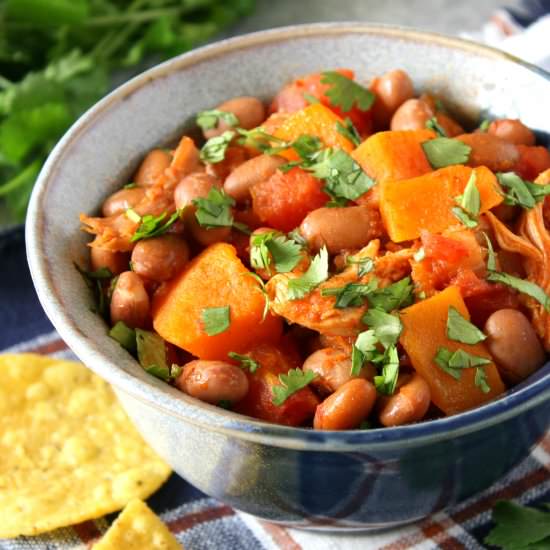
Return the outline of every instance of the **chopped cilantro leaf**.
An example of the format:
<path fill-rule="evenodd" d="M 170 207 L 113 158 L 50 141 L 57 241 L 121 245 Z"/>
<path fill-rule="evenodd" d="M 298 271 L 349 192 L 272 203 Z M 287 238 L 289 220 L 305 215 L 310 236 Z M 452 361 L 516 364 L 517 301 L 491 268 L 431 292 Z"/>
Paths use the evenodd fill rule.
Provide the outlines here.
<path fill-rule="evenodd" d="M 476 184 L 476 172 L 472 170 L 470 177 L 465 187 L 463 195 L 456 199 L 460 207 L 464 209 L 469 214 L 475 217 L 479 215 L 481 204 L 480 194 Z"/>
<path fill-rule="evenodd" d="M 335 200 L 354 200 L 361 196 L 375 185 L 375 181 L 370 178 L 355 161 L 351 156 L 341 149 L 324 149 L 315 159 L 315 163 L 306 168 L 312 172 L 315 177 L 325 180 L 326 184 L 324 190 L 328 194 Z"/>
<path fill-rule="evenodd" d="M 201 315 L 204 331 L 209 336 L 213 336 L 226 331 L 230 325 L 230 306 L 224 306 L 222 307 L 204 308 Z"/>
<path fill-rule="evenodd" d="M 146 239 L 159 236 L 167 232 L 170 228 L 180 217 L 181 211 L 177 210 L 165 221 L 168 213 L 165 212 L 157 216 L 150 215 L 146 215 L 140 218 L 140 224 L 131 239 L 131 242 L 135 242 L 142 239 Z"/>
<path fill-rule="evenodd" d="M 125 212 L 126 217 L 132 221 L 136 223 L 140 223 L 141 221 L 141 216 L 131 208 L 128 208 Z"/>
<path fill-rule="evenodd" d="M 475 228 L 478 224 L 477 220 L 472 217 L 460 207 L 453 207 L 452 210 L 453 215 L 467 228 Z"/>
<path fill-rule="evenodd" d="M 371 257 L 366 257 L 362 258 L 353 256 L 348 256 L 346 259 L 346 263 L 349 265 L 357 265 L 357 276 L 360 278 L 369 273 L 374 269 L 374 261 Z"/>
<path fill-rule="evenodd" d="M 378 340 L 386 349 L 397 343 L 402 330 L 402 323 L 397 315 L 390 314 L 378 309 L 369 309 L 362 318 L 363 323 L 373 330 Z"/>
<path fill-rule="evenodd" d="M 206 228 L 229 227 L 233 226 L 234 222 L 231 208 L 235 203 L 234 199 L 226 194 L 224 190 L 212 186 L 206 198 L 197 198 L 192 201 L 197 208 L 195 214 L 197 220 L 201 226 Z"/>
<path fill-rule="evenodd" d="M 294 241 L 275 231 L 271 231 L 259 234 L 255 234 L 251 239 L 250 256 L 251 266 L 256 269 L 265 269 L 271 275 L 271 262 L 273 262 L 276 271 L 280 273 L 284 273 L 292 271 L 300 261 L 302 257 L 301 250 L 301 246 Z"/>
<path fill-rule="evenodd" d="M 374 377 L 374 384 L 378 392 L 384 395 L 394 395 L 399 373 L 399 359 L 397 349 L 395 345 L 391 345 L 386 351 L 381 374 Z"/>
<path fill-rule="evenodd" d="M 227 356 L 239 362 L 240 366 L 245 369 L 247 369 L 252 373 L 256 372 L 260 365 L 257 361 L 247 355 L 239 354 L 235 352 L 229 352 Z"/>
<path fill-rule="evenodd" d="M 413 300 L 413 286 L 410 277 L 406 277 L 386 287 L 377 289 L 370 293 L 367 297 L 370 307 L 380 309 L 389 312 L 393 310 L 402 308 L 412 304 Z"/>
<path fill-rule="evenodd" d="M 446 132 L 441 125 L 440 125 L 435 116 L 433 116 L 433 117 L 426 121 L 425 126 L 426 128 L 434 131 L 440 137 L 448 137 Z"/>
<path fill-rule="evenodd" d="M 272 402 L 277 406 L 281 405 L 291 396 L 311 383 L 317 376 L 313 371 L 304 371 L 297 368 L 295 369 L 291 369 L 285 374 L 280 374 L 279 377 L 280 385 L 272 386 L 273 398 Z"/>
<path fill-rule="evenodd" d="M 343 124 L 339 121 L 336 122 L 336 127 L 337 131 L 351 142 L 354 146 L 359 146 L 361 142 L 361 138 L 356 128 L 350 118 L 346 117 Z"/>
<path fill-rule="evenodd" d="M 138 360 L 140 364 L 144 369 L 148 373 L 167 382 L 178 377 L 181 372 L 181 368 L 173 364 L 170 367 L 167 362 L 166 348 L 164 341 L 157 333 L 140 329 L 135 329 Z"/>
<path fill-rule="evenodd" d="M 261 322 L 265 321 L 268 313 L 269 313 L 270 299 L 266 289 L 264 281 L 254 272 L 248 272 L 244 275 L 250 276 L 256 280 L 259 284 L 258 290 L 261 292 L 264 298 L 264 307 Z"/>
<path fill-rule="evenodd" d="M 308 244 L 306 239 L 301 235 L 299 228 L 294 229 L 288 233 L 288 237 L 298 244 L 301 248 L 307 248 Z"/>
<path fill-rule="evenodd" d="M 539 202 L 543 201 L 545 196 L 550 195 L 550 184 L 542 185 L 524 180 L 513 172 L 496 173 L 498 183 L 507 190 L 504 194 L 504 204 L 513 205 L 518 205 L 526 209 L 531 209 Z"/>
<path fill-rule="evenodd" d="M 94 271 L 89 271 L 82 269 L 75 261 L 74 265 L 76 269 L 82 276 L 86 284 L 93 294 L 95 305 L 96 306 L 91 309 L 105 318 L 108 316 L 108 306 L 103 289 L 103 282 L 110 279 L 113 275 L 109 269 L 105 267 L 100 268 Z"/>
<path fill-rule="evenodd" d="M 471 345 L 476 344 L 486 339 L 486 335 L 475 326 L 463 317 L 457 309 L 451 306 L 448 310 L 448 315 L 446 329 L 447 337 L 452 340 Z"/>
<path fill-rule="evenodd" d="M 478 128 L 479 131 L 483 132 L 487 132 L 491 122 L 489 119 L 483 119 L 480 124 Z"/>
<path fill-rule="evenodd" d="M 496 256 L 493 247 L 492 243 L 488 235 L 484 232 L 482 232 L 487 244 L 487 269 L 490 271 L 496 271 Z"/>
<path fill-rule="evenodd" d="M 475 375 L 474 380 L 475 386 L 479 388 L 483 393 L 488 393 L 492 390 L 489 385 L 485 369 L 482 367 L 477 367 L 475 370 Z"/>
<path fill-rule="evenodd" d="M 145 367 L 145 371 L 150 374 L 166 382 L 177 379 L 180 375 L 183 369 L 179 366 L 175 364 L 170 365 L 172 366 L 164 366 L 152 365 L 148 367 Z"/>
<path fill-rule="evenodd" d="M 381 355 L 376 346 L 378 340 L 373 330 L 369 329 L 360 333 L 357 337 L 352 350 L 352 354 L 351 359 L 352 361 L 351 376 L 358 376 L 365 362 L 371 360 L 376 356 Z"/>
<path fill-rule="evenodd" d="M 461 370 L 467 368 L 479 367 L 490 363 L 491 361 L 487 358 L 471 354 L 461 349 L 456 350 L 454 352 L 444 347 L 439 347 L 439 348 L 434 359 L 435 362 L 441 369 L 454 378 L 458 380 L 461 378 Z"/>
<path fill-rule="evenodd" d="M 485 539 L 485 543 L 497 546 L 505 550 L 541 550 L 550 548 L 550 512 L 526 507 L 510 501 L 498 501 L 493 510 L 493 520 L 496 526 Z"/>
<path fill-rule="evenodd" d="M 336 71 L 328 71 L 322 73 L 321 83 L 330 85 L 325 94 L 329 99 L 331 105 L 341 108 L 344 113 L 349 112 L 354 106 L 363 111 L 369 110 L 375 100 L 375 96 L 372 92 Z"/>
<path fill-rule="evenodd" d="M 223 134 L 209 139 L 200 150 L 200 160 L 206 163 L 212 164 L 222 162 L 225 158 L 225 154 L 228 147 L 231 142 L 236 135 L 234 131 L 225 131 Z"/>
<path fill-rule="evenodd" d="M 471 151 L 471 147 L 456 139 L 443 137 L 433 139 L 423 142 L 421 145 L 428 160 L 433 169 L 437 169 L 456 164 L 464 164 L 468 162 L 469 156 Z"/>
<path fill-rule="evenodd" d="M 334 307 L 338 309 L 350 307 L 357 307 L 363 305 L 366 297 L 377 288 L 377 280 L 374 278 L 365 284 L 357 283 L 348 283 L 342 287 L 337 287 L 323 288 L 321 292 L 321 296 L 335 296 L 336 300 Z"/>
<path fill-rule="evenodd" d="M 239 144 L 250 147 L 269 154 L 275 154 L 273 151 L 275 142 L 280 151 L 289 147 L 289 143 L 268 133 L 260 127 L 249 130 L 247 130 L 240 128 L 236 128 L 239 135 Z"/>
<path fill-rule="evenodd" d="M 313 259 L 308 269 L 304 274 L 297 278 L 288 280 L 288 296 L 290 300 L 300 299 L 310 292 L 328 278 L 328 253 L 326 247 L 323 247 L 317 255 Z"/>
<path fill-rule="evenodd" d="M 316 104 L 320 103 L 319 99 L 314 96 L 313 95 L 306 92 L 303 93 L 303 98 L 310 104 Z"/>
<path fill-rule="evenodd" d="M 118 342 L 123 348 L 132 353 L 137 352 L 136 335 L 136 331 L 128 326 L 122 321 L 118 321 L 109 331 L 109 336 Z"/>
<path fill-rule="evenodd" d="M 229 127 L 235 127 L 239 125 L 239 120 L 234 113 L 214 109 L 212 110 L 208 110 L 202 111 L 197 114 L 196 121 L 197 125 L 203 130 L 209 130 L 218 127 L 222 120 Z"/>
<path fill-rule="evenodd" d="M 251 229 L 245 224 L 241 222 L 233 222 L 232 227 L 244 234 L 249 235 L 252 233 Z"/>
<path fill-rule="evenodd" d="M 504 273 L 495 271 L 488 273 L 487 280 L 493 282 L 500 282 L 516 290 L 533 298 L 537 301 L 548 311 L 550 311 L 550 298 L 540 286 L 530 281 L 521 279 L 517 277 Z"/>
<path fill-rule="evenodd" d="M 132 189 L 137 187 L 137 184 L 133 182 L 131 182 L 129 183 L 124 185 L 123 188 L 126 189 Z"/>

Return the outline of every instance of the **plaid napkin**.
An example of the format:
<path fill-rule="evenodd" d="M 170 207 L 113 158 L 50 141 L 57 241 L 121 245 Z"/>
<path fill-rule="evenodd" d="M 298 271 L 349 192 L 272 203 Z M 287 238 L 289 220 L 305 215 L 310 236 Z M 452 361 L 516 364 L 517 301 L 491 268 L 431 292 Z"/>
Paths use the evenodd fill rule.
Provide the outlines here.
<path fill-rule="evenodd" d="M 435 515 L 419 523 L 381 534 L 365 535 L 326 535 L 286 528 L 257 519 L 237 511 L 203 494 L 174 474 L 159 491 L 148 500 L 148 504 L 165 522 L 187 550 L 357 550 L 373 549 L 394 550 L 417 549 L 484 549 L 483 539 L 492 527 L 491 508 L 499 499 L 511 499 L 523 504 L 550 503 L 550 431 L 527 458 L 497 483 L 484 492 L 446 511 Z M 37 300 L 25 259 L 23 229 L 13 229 L 0 235 L 0 253 L 3 259 L 3 268 L 0 274 L 0 350 L 4 352 L 34 352 L 66 358 L 75 358 L 47 320 Z M 550 11 L 550 0 L 525 0 L 522 11 L 500 10 L 477 38 L 506 49 L 542 64 L 550 57 L 550 41 L 530 40 L 537 46 L 526 49 L 520 32 Z M 116 516 L 114 514 L 35 537 L 21 537 L 9 540 L 0 540 L 0 550 L 77 550 L 89 548 L 107 529 Z M 523 35 L 540 36 L 540 21 Z M 524 51 L 532 51 L 534 55 L 526 55 Z M 548 16 L 543 23 L 550 24 Z"/>

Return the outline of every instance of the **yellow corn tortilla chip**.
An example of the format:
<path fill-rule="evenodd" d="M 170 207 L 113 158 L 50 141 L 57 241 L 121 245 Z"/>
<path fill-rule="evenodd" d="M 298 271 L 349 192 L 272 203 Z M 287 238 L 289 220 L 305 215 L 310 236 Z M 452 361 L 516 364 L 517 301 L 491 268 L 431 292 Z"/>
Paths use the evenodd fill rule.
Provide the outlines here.
<path fill-rule="evenodd" d="M 109 385 L 81 364 L 33 354 L 0 354 L 0 518 L 0 538 L 36 534 L 95 518 L 121 509 L 134 498 L 147 498 L 169 477 L 170 469 L 142 439 L 119 404 Z"/>
<path fill-rule="evenodd" d="M 141 500 L 134 499 L 124 509 L 99 542 L 93 546 L 93 550 L 183 550 L 182 545 L 177 541 L 168 528 L 152 510 Z"/>

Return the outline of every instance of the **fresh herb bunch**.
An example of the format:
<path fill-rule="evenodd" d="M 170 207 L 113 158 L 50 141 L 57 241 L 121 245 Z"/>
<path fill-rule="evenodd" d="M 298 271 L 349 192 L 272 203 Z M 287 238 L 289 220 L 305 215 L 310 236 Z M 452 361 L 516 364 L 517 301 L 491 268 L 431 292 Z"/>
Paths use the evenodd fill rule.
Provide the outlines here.
<path fill-rule="evenodd" d="M 55 143 L 79 115 L 107 92 L 112 83 L 114 72 L 121 69 L 129 70 L 128 76 L 146 66 L 188 50 L 205 41 L 252 10 L 255 0 L 6 0 L 0 3 L 0 199 L 5 202 L 14 220 L 23 220 L 32 187 L 43 162 Z"/>

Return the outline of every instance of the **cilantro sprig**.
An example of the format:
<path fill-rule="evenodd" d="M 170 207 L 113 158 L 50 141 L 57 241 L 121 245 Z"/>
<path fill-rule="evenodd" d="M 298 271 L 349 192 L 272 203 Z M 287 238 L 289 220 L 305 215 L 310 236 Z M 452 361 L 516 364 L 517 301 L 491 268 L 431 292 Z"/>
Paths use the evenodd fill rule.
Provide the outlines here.
<path fill-rule="evenodd" d="M 176 379 L 181 373 L 182 368 L 174 364 L 168 364 L 165 342 L 159 335 L 154 332 L 139 329 L 135 329 L 135 334 L 138 360 L 143 369 L 150 374 L 166 382 Z"/>
<path fill-rule="evenodd" d="M 335 71 L 327 71 L 322 73 L 321 83 L 331 86 L 324 92 L 333 106 L 338 107 L 345 113 L 350 111 L 353 107 L 357 107 L 360 111 L 368 111 L 374 103 L 375 95 L 369 90 L 343 75 Z"/>
<path fill-rule="evenodd" d="M 230 316 L 230 306 L 221 306 L 223 307 L 202 308 L 201 316 L 204 332 L 209 336 L 213 336 L 224 332 L 229 328 L 231 323 Z"/>
<path fill-rule="evenodd" d="M 347 256 L 346 261 L 347 265 L 357 265 L 357 276 L 360 278 L 369 273 L 374 269 L 374 260 L 369 257 L 365 257 Z"/>
<path fill-rule="evenodd" d="M 472 354 L 462 349 L 457 349 L 456 351 L 452 351 L 443 346 L 438 348 L 434 361 L 442 370 L 457 380 L 461 380 L 462 370 L 465 369 L 476 368 L 474 383 L 478 386 L 483 393 L 487 393 L 491 390 L 487 383 L 486 374 L 483 367 L 491 363 L 490 359 Z"/>
<path fill-rule="evenodd" d="M 286 273 L 292 271 L 299 263 L 302 257 L 301 251 L 302 247 L 292 239 L 286 238 L 283 234 L 276 231 L 271 231 L 253 235 L 251 239 L 250 256 L 251 266 L 256 269 L 265 269 L 270 276 L 272 264 L 278 273 Z"/>
<path fill-rule="evenodd" d="M 239 120 L 235 113 L 213 109 L 211 110 L 205 110 L 198 113 L 196 117 L 196 123 L 203 130 L 209 130 L 218 127 L 222 120 L 228 127 L 237 127 L 239 124 Z"/>
<path fill-rule="evenodd" d="M 428 140 L 421 144 L 423 150 L 432 168 L 437 169 L 452 165 L 461 164 L 467 164 L 471 150 L 471 147 L 457 139 L 442 137 Z"/>
<path fill-rule="evenodd" d="M 346 117 L 343 124 L 339 121 L 336 122 L 336 130 L 353 144 L 357 147 L 361 144 L 361 138 L 358 131 L 349 117 Z"/>
<path fill-rule="evenodd" d="M 370 307 L 382 310 L 388 312 L 411 305 L 414 299 L 413 294 L 413 286 L 410 277 L 406 277 L 383 288 L 376 289 L 367 296 Z"/>
<path fill-rule="evenodd" d="M 440 125 L 435 116 L 432 117 L 426 121 L 425 126 L 426 128 L 431 130 L 435 132 L 439 137 L 448 137 L 447 133 L 446 132 L 441 125 Z"/>
<path fill-rule="evenodd" d="M 234 131 L 229 130 L 222 133 L 221 135 L 210 138 L 202 147 L 199 154 L 200 160 L 206 163 L 213 164 L 221 162 L 225 159 L 225 155 L 228 147 L 236 135 Z"/>
<path fill-rule="evenodd" d="M 538 184 L 522 179 L 515 172 L 496 173 L 499 184 L 506 190 L 504 194 L 504 204 L 511 205 L 518 205 L 525 209 L 531 209 L 538 203 L 543 201 L 546 196 L 550 194 L 550 184 Z"/>
<path fill-rule="evenodd" d="M 237 361 L 238 361 L 240 366 L 244 369 L 249 370 L 250 373 L 254 373 L 260 368 L 260 364 L 255 360 L 249 356 L 244 354 L 240 354 L 235 352 L 229 352 L 228 357 Z"/>
<path fill-rule="evenodd" d="M 365 284 L 357 283 L 348 283 L 341 287 L 335 287 L 323 288 L 321 292 L 321 296 L 336 296 L 334 307 L 338 309 L 350 307 L 357 307 L 361 306 L 365 303 L 365 299 L 377 288 L 378 283 L 376 279 L 373 278 Z"/>
<path fill-rule="evenodd" d="M 473 324 L 466 320 L 456 308 L 449 306 L 446 328 L 447 337 L 452 340 L 467 344 L 473 345 L 483 341 L 487 338 L 486 335 Z"/>
<path fill-rule="evenodd" d="M 276 385 L 272 387 L 273 397 L 272 401 L 275 406 L 280 406 L 291 396 L 307 386 L 318 376 L 312 371 L 304 371 L 295 367 L 295 369 L 291 369 L 285 374 L 280 374 L 279 377 L 280 385 Z"/>
<path fill-rule="evenodd" d="M 147 215 L 140 217 L 133 209 L 128 209 L 125 215 L 134 221 L 139 221 L 139 225 L 131 238 L 131 242 L 135 242 L 139 240 L 153 238 L 165 234 L 176 221 L 180 218 L 181 210 L 177 210 L 167 219 L 168 214 L 165 212 L 157 216 L 151 215 Z"/>
<path fill-rule="evenodd" d="M 550 311 L 550 296 L 539 286 L 535 283 L 502 272 L 490 271 L 487 276 L 487 280 L 493 282 L 501 283 L 522 293 L 531 297 L 541 304 L 546 311 Z"/>
<path fill-rule="evenodd" d="M 299 277 L 288 280 L 288 298 L 291 300 L 301 299 L 313 290 L 320 284 L 328 278 L 328 251 L 324 246 L 317 255 L 313 259 L 307 271 Z"/>
<path fill-rule="evenodd" d="M 76 270 L 80 273 L 89 289 L 92 291 L 96 308 L 92 308 L 92 311 L 98 313 L 103 317 L 107 317 L 108 313 L 108 303 L 103 290 L 104 284 L 114 276 L 109 269 L 105 267 L 100 268 L 94 271 L 88 271 L 82 268 L 75 262 L 74 265 Z"/>
<path fill-rule="evenodd" d="M 222 190 L 212 186 L 206 198 L 197 198 L 192 201 L 196 208 L 195 216 L 200 225 L 208 229 L 222 227 L 231 227 L 234 223 L 231 207 L 235 205 L 235 200 L 224 192 L 223 188 Z"/>

